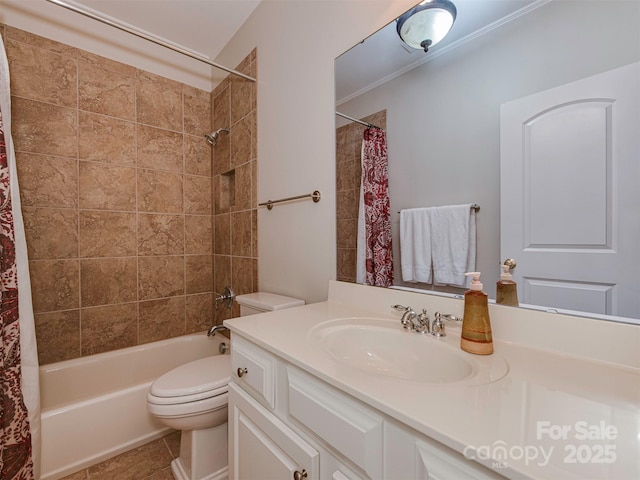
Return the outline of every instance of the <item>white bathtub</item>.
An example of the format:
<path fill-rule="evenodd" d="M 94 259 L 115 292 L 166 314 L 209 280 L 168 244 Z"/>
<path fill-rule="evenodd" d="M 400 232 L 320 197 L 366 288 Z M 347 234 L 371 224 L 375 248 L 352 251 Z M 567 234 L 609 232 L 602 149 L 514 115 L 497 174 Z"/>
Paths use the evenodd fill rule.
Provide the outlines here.
<path fill-rule="evenodd" d="M 162 374 L 184 363 L 204 357 L 218 354 L 218 344 L 229 340 L 220 335 L 210 338 L 203 333 L 184 336 L 171 339 L 46 365 L 40 367 L 42 449 L 41 480 L 55 480 L 160 437 L 170 431 L 146 411 L 146 394 L 151 383 Z"/>

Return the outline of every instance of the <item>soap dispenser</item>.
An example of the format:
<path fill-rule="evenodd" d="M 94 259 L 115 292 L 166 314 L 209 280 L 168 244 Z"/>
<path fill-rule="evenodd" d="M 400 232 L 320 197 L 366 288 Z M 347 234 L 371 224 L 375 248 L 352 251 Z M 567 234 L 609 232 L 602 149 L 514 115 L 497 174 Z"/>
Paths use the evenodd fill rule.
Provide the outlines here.
<path fill-rule="evenodd" d="M 461 349 L 472 354 L 488 355 L 493 353 L 493 347 L 491 327 L 488 306 L 488 295 L 482 291 L 483 285 L 479 280 L 480 272 L 471 272 L 464 274 L 473 278 L 469 288 L 464 295 L 464 311 L 461 338 Z"/>
<path fill-rule="evenodd" d="M 516 282 L 512 280 L 512 276 L 510 273 L 510 269 L 508 265 L 501 265 L 502 270 L 503 270 L 500 276 L 500 280 L 496 284 L 496 303 L 506 305 L 515 306 L 519 305 L 517 293 L 517 286 Z"/>

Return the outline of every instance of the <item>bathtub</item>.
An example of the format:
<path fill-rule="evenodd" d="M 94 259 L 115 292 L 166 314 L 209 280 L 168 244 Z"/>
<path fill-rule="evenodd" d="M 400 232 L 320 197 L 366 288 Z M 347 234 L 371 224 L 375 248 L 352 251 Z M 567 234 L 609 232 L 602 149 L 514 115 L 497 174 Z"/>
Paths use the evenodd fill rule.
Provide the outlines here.
<path fill-rule="evenodd" d="M 42 450 L 41 480 L 55 480 L 161 437 L 170 430 L 149 414 L 146 407 L 146 393 L 152 382 L 162 374 L 184 363 L 204 357 L 218 354 L 218 345 L 223 341 L 228 344 L 228 339 L 220 335 L 210 338 L 203 333 L 179 337 L 138 346 L 40 366 Z"/>

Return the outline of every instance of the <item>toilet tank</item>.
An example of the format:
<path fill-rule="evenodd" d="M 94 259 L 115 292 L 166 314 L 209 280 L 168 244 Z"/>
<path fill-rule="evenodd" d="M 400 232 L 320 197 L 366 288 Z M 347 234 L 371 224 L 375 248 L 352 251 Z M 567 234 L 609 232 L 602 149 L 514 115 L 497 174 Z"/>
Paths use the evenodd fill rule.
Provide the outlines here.
<path fill-rule="evenodd" d="M 294 298 L 266 292 L 256 292 L 253 293 L 236 296 L 236 300 L 240 306 L 240 315 L 244 316 L 289 308 L 304 305 L 304 300 Z"/>

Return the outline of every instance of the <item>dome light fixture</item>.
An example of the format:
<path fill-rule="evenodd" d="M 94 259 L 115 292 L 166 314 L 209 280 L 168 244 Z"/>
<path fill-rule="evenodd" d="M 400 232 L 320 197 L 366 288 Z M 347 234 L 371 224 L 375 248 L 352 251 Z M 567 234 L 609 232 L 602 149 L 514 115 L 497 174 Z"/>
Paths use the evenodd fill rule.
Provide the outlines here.
<path fill-rule="evenodd" d="M 426 0 L 397 18 L 397 32 L 401 39 L 412 48 L 423 49 L 426 53 L 430 47 L 435 45 L 443 39 L 450 30 L 455 20 L 457 14 L 457 10 L 454 4 L 449 0 Z"/>

